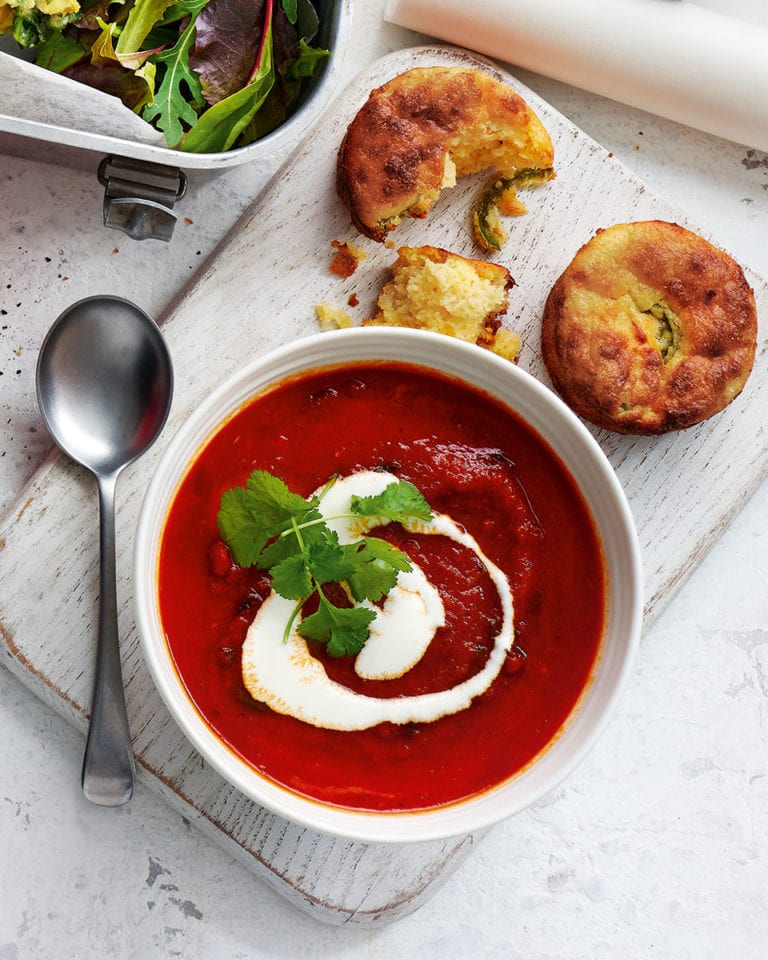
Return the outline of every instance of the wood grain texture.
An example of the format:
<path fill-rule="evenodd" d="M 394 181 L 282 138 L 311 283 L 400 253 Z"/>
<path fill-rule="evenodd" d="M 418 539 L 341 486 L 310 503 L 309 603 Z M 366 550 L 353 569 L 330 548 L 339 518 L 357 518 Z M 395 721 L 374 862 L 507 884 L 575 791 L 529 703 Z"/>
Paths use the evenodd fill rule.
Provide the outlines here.
<path fill-rule="evenodd" d="M 549 288 L 577 250 L 600 226 L 638 219 L 662 217 L 698 229 L 571 124 L 512 78 L 458 50 L 429 47 L 396 53 L 376 63 L 350 87 L 161 320 L 176 369 L 176 393 L 171 420 L 156 448 L 124 473 L 118 484 L 118 598 L 129 719 L 142 780 L 269 884 L 313 916 L 326 922 L 370 924 L 401 917 L 423 903 L 472 849 L 479 836 L 409 846 L 360 844 L 326 837 L 287 822 L 256 805 L 227 785 L 188 744 L 162 705 L 144 664 L 132 613 L 131 543 L 143 495 L 157 459 L 178 425 L 213 387 L 243 364 L 275 346 L 318 331 L 313 306 L 323 299 L 343 308 L 353 292 L 360 306 L 347 309 L 357 321 L 369 315 L 395 251 L 359 238 L 334 193 L 334 156 L 349 120 L 372 88 L 413 65 L 468 63 L 491 71 L 517 88 L 544 120 L 555 142 L 557 180 L 524 196 L 530 214 L 510 222 L 510 241 L 497 257 L 516 277 L 506 324 L 524 337 L 520 366 L 547 382 L 539 351 L 539 318 Z M 4 662 L 41 698 L 82 731 L 86 730 L 92 682 L 97 590 L 96 488 L 87 474 L 62 459 L 52 458 L 37 474 L 3 522 L 0 539 L 3 586 L 0 609 Z M 594 430 L 626 490 L 638 528 L 645 565 L 647 616 L 658 614 L 767 471 L 768 447 L 763 412 L 768 407 L 764 318 L 768 309 L 768 284 L 747 273 L 756 294 L 761 324 L 756 367 L 744 393 L 724 413 L 688 431 L 659 438 L 631 438 Z M 471 177 L 441 198 L 425 221 L 406 221 L 393 235 L 398 244 L 432 243 L 465 255 L 477 255 L 468 232 L 468 211 L 480 180 Z M 330 274 L 331 240 L 349 240 L 364 246 L 369 258 L 345 281 Z"/>

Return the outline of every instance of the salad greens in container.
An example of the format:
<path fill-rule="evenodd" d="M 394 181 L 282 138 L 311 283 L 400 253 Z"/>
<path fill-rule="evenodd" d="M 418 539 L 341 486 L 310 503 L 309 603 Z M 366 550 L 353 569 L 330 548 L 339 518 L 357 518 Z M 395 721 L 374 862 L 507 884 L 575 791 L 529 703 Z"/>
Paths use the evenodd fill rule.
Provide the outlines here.
<path fill-rule="evenodd" d="M 164 135 L 168 147 L 193 153 L 218 153 L 255 142 L 284 123 L 298 102 L 303 82 L 312 77 L 329 52 L 313 45 L 318 19 L 310 0 L 0 0 L 0 34 L 11 33 L 20 46 L 34 49 L 35 64 L 115 96 Z"/>

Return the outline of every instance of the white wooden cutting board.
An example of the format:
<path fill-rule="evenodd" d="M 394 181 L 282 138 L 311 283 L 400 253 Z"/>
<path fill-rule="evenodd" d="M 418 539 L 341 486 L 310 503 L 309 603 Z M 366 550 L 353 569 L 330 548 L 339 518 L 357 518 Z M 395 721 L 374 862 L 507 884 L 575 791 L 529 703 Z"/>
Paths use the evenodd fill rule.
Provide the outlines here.
<path fill-rule="evenodd" d="M 469 64 L 495 73 L 521 92 L 543 119 L 555 141 L 557 180 L 524 196 L 531 213 L 510 223 L 511 238 L 498 258 L 516 277 L 507 323 L 524 337 L 520 366 L 546 381 L 539 353 L 539 318 L 549 288 L 580 245 L 600 227 L 635 219 L 663 218 L 697 229 L 601 148 L 515 80 L 463 52 L 438 46 L 398 52 L 375 63 L 353 84 L 161 320 L 174 359 L 177 381 L 172 420 L 155 448 L 122 476 L 118 489 L 118 587 L 126 695 L 141 779 L 279 892 L 319 919 L 334 923 L 371 923 L 400 917 L 424 902 L 471 850 L 478 836 L 408 846 L 366 845 L 320 836 L 261 809 L 222 781 L 189 745 L 165 710 L 143 662 L 132 614 L 131 552 L 138 511 L 156 460 L 177 426 L 214 386 L 245 362 L 273 347 L 317 331 L 313 305 L 324 299 L 343 307 L 354 292 L 360 305 L 349 312 L 358 320 L 368 315 L 395 251 L 357 237 L 334 191 L 335 154 L 348 123 L 371 89 L 413 65 Z M 87 473 L 55 457 L 38 472 L 0 529 L 2 584 L 0 608 L 4 660 L 13 672 L 69 721 L 85 732 L 91 694 L 97 589 L 96 491 Z M 646 570 L 646 614 L 658 612 L 766 473 L 768 450 L 764 412 L 768 407 L 765 329 L 761 328 L 757 365 L 744 393 L 723 414 L 691 430 L 658 438 L 632 438 L 595 431 L 625 487 L 639 531 Z M 467 255 L 477 255 L 468 234 L 468 211 L 479 181 L 468 181 L 442 197 L 426 221 L 406 221 L 394 234 L 398 244 L 433 244 Z M 332 239 L 361 243 L 369 258 L 345 281 L 329 272 Z M 768 285 L 749 273 L 763 320 L 768 314 Z"/>

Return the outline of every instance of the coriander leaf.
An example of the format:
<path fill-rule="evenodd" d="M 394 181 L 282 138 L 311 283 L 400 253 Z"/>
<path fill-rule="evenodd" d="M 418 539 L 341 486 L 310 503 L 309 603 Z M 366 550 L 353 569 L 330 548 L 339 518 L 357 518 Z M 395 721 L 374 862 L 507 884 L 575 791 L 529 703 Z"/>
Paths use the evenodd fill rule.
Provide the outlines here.
<path fill-rule="evenodd" d="M 339 608 L 332 605 L 321 595 L 321 604 L 316 612 L 303 620 L 297 630 L 304 638 L 326 643 L 328 652 L 333 658 L 346 655 L 355 656 L 359 653 L 368 638 L 368 627 L 376 616 L 376 612 L 365 607 Z"/>
<path fill-rule="evenodd" d="M 365 538 L 361 549 L 359 543 L 350 546 L 356 549 L 354 571 L 347 578 L 348 585 L 354 599 L 359 602 L 363 600 L 376 601 L 382 598 L 395 586 L 399 571 L 408 571 L 412 569 L 412 564 L 406 554 L 384 541 L 377 538 Z"/>
<path fill-rule="evenodd" d="M 362 540 L 363 548 L 360 554 L 365 560 L 374 559 L 384 560 L 400 571 L 410 571 L 413 566 L 411 561 L 407 554 L 379 537 L 367 537 Z"/>
<path fill-rule="evenodd" d="M 325 526 L 321 522 L 320 514 L 315 510 L 307 510 L 305 502 L 305 511 L 297 518 L 297 522 L 301 522 L 319 520 L 318 526 L 309 526 L 301 531 L 301 541 L 293 532 L 291 523 L 285 525 L 285 535 L 279 536 L 263 548 L 260 552 L 257 565 L 262 569 L 268 569 L 287 558 L 299 554 L 303 554 L 309 545 L 323 540 Z"/>
<path fill-rule="evenodd" d="M 358 566 L 353 574 L 348 577 L 348 584 L 354 598 L 358 602 L 365 599 L 372 601 L 377 601 L 387 594 L 396 584 L 398 571 L 383 560 L 373 559 Z"/>
<path fill-rule="evenodd" d="M 353 573 L 355 566 L 348 554 L 339 544 L 326 539 L 322 542 L 311 544 L 307 551 L 307 558 L 313 578 L 320 585 L 327 583 L 342 582 Z"/>
<path fill-rule="evenodd" d="M 152 104 L 146 107 L 142 115 L 145 120 L 152 123 L 164 133 L 166 140 L 171 147 L 177 147 L 184 134 L 184 124 L 191 126 L 197 121 L 197 113 L 195 107 L 203 106 L 199 78 L 188 66 L 188 52 L 194 38 L 195 22 L 193 17 L 173 47 L 153 56 L 153 62 L 164 65 L 165 72 Z M 188 93 L 185 97 L 181 84 L 186 86 Z"/>
<path fill-rule="evenodd" d="M 232 488 L 223 494 L 218 515 L 219 532 L 230 547 L 235 561 L 242 566 L 255 565 L 271 573 L 273 590 L 278 594 L 297 603 L 286 627 L 284 639 L 288 637 L 305 604 L 316 592 L 319 602 L 316 612 L 305 618 L 298 627 L 299 635 L 327 644 L 331 656 L 357 655 L 369 636 L 369 626 L 377 614 L 365 601 L 376 601 L 385 596 L 397 582 L 398 572 L 412 570 L 412 564 L 407 555 L 384 540 L 374 537 L 364 537 L 352 543 L 339 543 L 339 537 L 320 512 L 320 502 L 333 480 L 316 495 L 307 499 L 291 491 L 284 481 L 264 470 L 254 470 L 243 487 Z M 413 484 L 394 482 L 377 497 L 357 498 L 357 511 L 343 516 L 365 515 L 364 510 L 371 510 L 376 517 L 388 514 L 395 518 L 432 515 L 426 502 Z M 358 606 L 338 608 L 323 592 L 324 584 L 341 584 Z"/>
<path fill-rule="evenodd" d="M 283 481 L 264 470 L 254 470 L 243 487 L 235 487 L 223 493 L 217 519 L 220 534 L 232 551 L 235 561 L 241 566 L 255 566 L 268 568 L 300 550 L 295 536 L 285 537 L 285 545 L 278 539 L 265 550 L 269 541 L 291 527 L 294 518 L 300 523 L 321 518 L 314 503 L 292 492 Z M 306 536 L 310 540 L 318 534 L 308 532 Z"/>
<path fill-rule="evenodd" d="M 307 569 L 307 565 L 302 554 L 298 554 L 287 558 L 271 568 L 272 588 L 281 596 L 287 599 L 302 601 L 309 597 L 314 592 L 314 585 Z"/>
<path fill-rule="evenodd" d="M 311 503 L 301 496 L 291 491 L 284 481 L 265 470 L 258 469 L 252 472 L 246 482 L 246 492 L 263 520 L 267 537 L 276 536 L 291 525 L 291 519 L 296 517 L 298 522 L 304 522 L 303 516 L 311 507 Z"/>
<path fill-rule="evenodd" d="M 252 511 L 252 501 L 244 487 L 235 487 L 223 492 L 217 517 L 218 528 L 223 540 L 227 543 L 237 564 L 243 567 L 257 565 L 261 551 L 268 538 L 264 530 L 263 519 Z"/>
<path fill-rule="evenodd" d="M 415 485 L 407 481 L 396 481 L 388 485 L 379 495 L 364 497 L 352 496 L 351 501 L 351 510 L 353 514 L 368 517 L 380 517 L 401 523 L 411 519 L 431 520 L 433 515 L 427 501 Z"/>

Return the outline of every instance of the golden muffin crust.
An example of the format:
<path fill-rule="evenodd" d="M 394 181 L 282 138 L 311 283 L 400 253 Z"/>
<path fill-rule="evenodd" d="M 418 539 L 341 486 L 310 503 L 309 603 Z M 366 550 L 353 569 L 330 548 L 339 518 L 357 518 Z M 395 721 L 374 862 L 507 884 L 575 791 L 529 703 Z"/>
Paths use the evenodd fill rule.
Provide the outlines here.
<path fill-rule="evenodd" d="M 506 179 L 523 170 L 552 168 L 553 152 L 551 140 L 540 120 L 516 92 L 482 71 L 460 67 L 428 67 L 409 70 L 373 91 L 348 128 L 337 158 L 337 191 L 358 230 L 370 238 L 381 242 L 403 217 L 424 217 L 443 187 L 454 186 L 459 176 L 495 167 Z"/>
<path fill-rule="evenodd" d="M 482 260 L 470 259 L 433 246 L 418 247 L 403 247 L 398 250 L 398 258 L 391 267 L 392 278 L 383 286 L 378 299 L 376 316 L 364 324 L 403 326 L 429 330 L 468 341 L 490 349 L 513 361 L 522 344 L 518 335 L 501 329 L 501 318 L 508 310 L 508 292 L 515 283 L 506 267 Z"/>
<path fill-rule="evenodd" d="M 542 337 L 543 358 L 556 389 L 577 414 L 604 428 L 624 433 L 657 434 L 691 426 L 719 412 L 741 392 L 751 371 L 756 351 L 757 321 L 754 296 L 739 265 L 731 257 L 696 234 L 676 224 L 662 221 L 646 221 L 615 225 L 600 231 L 581 248 L 551 290 L 544 309 Z"/>

